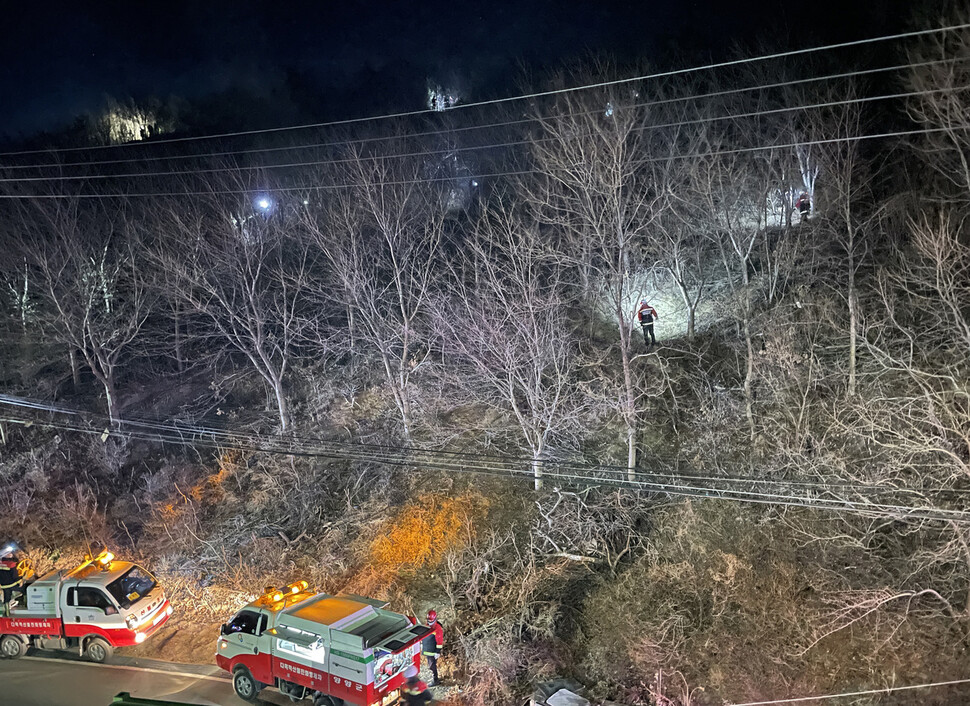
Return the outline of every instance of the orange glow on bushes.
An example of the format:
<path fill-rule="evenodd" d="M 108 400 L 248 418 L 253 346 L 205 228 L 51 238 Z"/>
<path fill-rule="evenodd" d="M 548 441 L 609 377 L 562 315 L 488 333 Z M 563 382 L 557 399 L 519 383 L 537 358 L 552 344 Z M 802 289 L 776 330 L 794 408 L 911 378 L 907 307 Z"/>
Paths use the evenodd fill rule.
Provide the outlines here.
<path fill-rule="evenodd" d="M 466 545 L 474 538 L 475 522 L 483 518 L 487 509 L 487 503 L 480 496 L 469 494 L 453 497 L 429 494 L 406 506 L 382 527 L 381 531 L 371 544 L 370 557 L 376 568 L 396 569 L 404 567 L 437 566 L 450 550 Z"/>

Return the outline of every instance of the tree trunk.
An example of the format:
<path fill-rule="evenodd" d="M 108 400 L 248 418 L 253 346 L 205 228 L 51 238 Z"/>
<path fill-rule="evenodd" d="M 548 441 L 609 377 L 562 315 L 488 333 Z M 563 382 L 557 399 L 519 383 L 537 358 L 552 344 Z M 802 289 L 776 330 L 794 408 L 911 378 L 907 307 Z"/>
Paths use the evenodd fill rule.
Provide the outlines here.
<path fill-rule="evenodd" d="M 629 482 L 636 482 L 637 478 L 636 470 L 636 442 L 637 430 L 635 426 L 627 425 L 628 461 L 627 459 L 628 477 Z"/>
<path fill-rule="evenodd" d="M 853 287 L 850 284 L 849 305 L 850 322 L 849 341 L 849 371 L 847 393 L 850 398 L 856 396 L 857 378 L 857 340 L 858 318 L 858 304 L 856 294 Z"/>
<path fill-rule="evenodd" d="M 696 310 L 700 296 L 698 293 L 698 301 L 693 301 L 688 290 L 687 284 L 675 273 L 674 278 L 680 292 L 687 311 L 687 336 L 688 340 L 693 340 L 695 335 L 695 324 Z"/>
<path fill-rule="evenodd" d="M 180 323 L 179 310 L 180 306 L 176 303 L 174 311 L 174 334 L 175 340 L 174 345 L 178 373 L 182 373 L 184 366 L 182 352 L 180 329 Z"/>
<path fill-rule="evenodd" d="M 102 379 L 102 383 L 105 390 L 107 401 L 108 414 L 112 424 L 116 424 L 119 418 L 118 411 L 118 401 L 115 384 L 112 376 L 106 374 Z"/>
<path fill-rule="evenodd" d="M 543 463 L 541 457 L 545 447 L 541 441 L 539 446 L 534 450 L 532 464 L 534 479 L 534 489 L 537 491 L 541 490 L 543 486 L 542 473 L 542 467 Z"/>
<path fill-rule="evenodd" d="M 745 400 L 745 411 L 746 417 L 749 427 L 749 434 L 751 442 L 754 442 L 756 434 L 753 405 L 754 354 L 753 343 L 750 331 L 750 327 L 747 314 L 745 314 L 745 319 L 743 326 L 746 348 L 746 371 L 743 385 L 743 389 Z"/>
<path fill-rule="evenodd" d="M 388 354 L 382 351 L 381 356 L 386 376 L 386 380 L 400 414 L 405 435 L 406 438 L 410 440 L 410 432 L 411 428 L 410 417 L 410 411 L 407 397 L 408 393 L 406 385 L 406 381 L 402 375 L 396 375 L 393 369 L 392 363 Z"/>
<path fill-rule="evenodd" d="M 745 403 L 745 413 L 749 428 L 749 441 L 754 442 L 756 435 L 753 407 L 754 352 L 754 347 L 752 338 L 750 322 L 751 316 L 750 287 L 750 280 L 748 272 L 748 260 L 745 256 L 740 261 L 742 269 L 743 292 L 742 313 L 743 317 L 742 328 L 746 351 L 746 367 L 743 388 Z"/>
<path fill-rule="evenodd" d="M 72 376 L 72 382 L 75 389 L 79 387 L 80 383 L 80 372 L 78 360 L 75 348 L 72 346 L 69 347 L 69 354 Z"/>
<path fill-rule="evenodd" d="M 624 398 L 622 408 L 623 416 L 627 426 L 628 448 L 628 458 L 627 462 L 628 476 L 629 481 L 635 481 L 636 477 L 635 469 L 636 465 L 636 402 L 632 370 L 632 363 L 630 359 L 631 333 L 628 328 L 623 312 L 618 306 L 617 311 L 620 328 L 621 348 L 621 357 L 624 381 Z"/>
<path fill-rule="evenodd" d="M 110 358 L 103 358 L 95 352 L 82 351 L 87 365 L 95 377 L 101 384 L 105 392 L 108 415 L 112 425 L 116 424 L 119 418 L 118 411 L 118 399 L 114 377 L 115 367 Z"/>
<path fill-rule="evenodd" d="M 856 394 L 857 332 L 858 328 L 858 304 L 855 283 L 854 240 L 850 225 L 850 233 L 848 247 L 848 289 L 847 293 L 849 314 L 849 333 L 848 378 L 847 395 L 853 398 Z"/>
<path fill-rule="evenodd" d="M 272 385 L 281 426 L 281 432 L 285 433 L 289 430 L 290 424 L 288 405 L 281 380 L 274 380 Z"/>

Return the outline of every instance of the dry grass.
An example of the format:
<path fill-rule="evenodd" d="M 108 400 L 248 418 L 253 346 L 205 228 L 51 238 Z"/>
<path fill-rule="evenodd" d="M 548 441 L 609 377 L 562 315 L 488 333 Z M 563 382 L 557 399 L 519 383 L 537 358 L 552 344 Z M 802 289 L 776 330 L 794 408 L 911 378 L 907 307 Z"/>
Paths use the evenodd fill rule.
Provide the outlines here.
<path fill-rule="evenodd" d="M 408 504 L 389 520 L 382 524 L 377 537 L 370 543 L 369 564 L 378 573 L 399 571 L 408 569 L 431 568 L 439 566 L 450 552 L 474 542 L 476 522 L 485 516 L 488 506 L 487 502 L 477 494 L 467 493 L 451 497 L 434 494 L 427 494 Z"/>

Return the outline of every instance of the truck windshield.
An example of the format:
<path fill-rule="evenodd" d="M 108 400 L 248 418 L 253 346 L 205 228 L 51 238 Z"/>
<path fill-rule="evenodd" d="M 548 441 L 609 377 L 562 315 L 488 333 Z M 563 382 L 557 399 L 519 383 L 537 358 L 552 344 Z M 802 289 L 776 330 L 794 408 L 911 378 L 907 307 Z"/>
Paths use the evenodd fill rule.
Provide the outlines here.
<path fill-rule="evenodd" d="M 155 579 L 146 571 L 138 566 L 134 566 L 117 579 L 107 585 L 107 589 L 118 603 L 122 609 L 127 609 L 141 598 L 148 594 L 156 585 Z"/>

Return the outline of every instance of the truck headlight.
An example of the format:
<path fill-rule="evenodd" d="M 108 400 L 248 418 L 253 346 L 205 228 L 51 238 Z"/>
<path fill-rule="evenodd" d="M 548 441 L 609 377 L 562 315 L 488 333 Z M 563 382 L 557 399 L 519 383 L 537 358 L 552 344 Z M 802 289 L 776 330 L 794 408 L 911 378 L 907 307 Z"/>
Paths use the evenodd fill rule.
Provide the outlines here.
<path fill-rule="evenodd" d="M 135 615 L 131 614 L 125 618 L 126 625 L 130 629 L 134 629 L 137 623 L 137 619 Z"/>
<path fill-rule="evenodd" d="M 135 638 L 135 643 L 137 644 L 141 644 L 146 638 L 146 634 L 144 633 L 136 633 Z"/>

